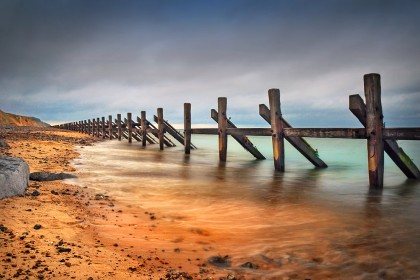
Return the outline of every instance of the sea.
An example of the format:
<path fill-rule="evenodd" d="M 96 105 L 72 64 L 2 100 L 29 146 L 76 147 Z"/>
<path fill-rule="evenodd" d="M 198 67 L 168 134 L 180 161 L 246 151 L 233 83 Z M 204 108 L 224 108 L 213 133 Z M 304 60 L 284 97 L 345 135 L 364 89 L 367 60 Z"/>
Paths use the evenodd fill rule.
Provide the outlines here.
<path fill-rule="evenodd" d="M 205 229 L 210 235 L 215 232 L 224 238 L 216 238 L 206 245 L 222 256 L 228 255 L 236 264 L 247 263 L 251 274 L 258 279 L 420 279 L 420 181 L 407 178 L 386 154 L 384 184 L 382 191 L 369 189 L 366 140 L 306 138 L 329 168 L 317 169 L 287 142 L 285 148 L 285 173 L 274 171 L 271 137 L 249 137 L 267 160 L 257 160 L 230 137 L 228 141 L 228 154 L 226 162 L 219 162 L 217 136 L 207 135 L 193 135 L 191 140 L 198 149 L 191 150 L 191 155 L 185 155 L 182 144 L 160 151 L 157 144 L 142 147 L 141 143 L 113 140 L 78 149 L 81 155 L 74 163 L 79 173 L 78 184 L 100 191 L 131 205 L 138 205 L 147 210 L 157 212 L 162 216 L 179 217 L 174 222 L 185 228 Z M 415 141 L 397 141 L 415 163 L 420 167 L 420 143 Z"/>

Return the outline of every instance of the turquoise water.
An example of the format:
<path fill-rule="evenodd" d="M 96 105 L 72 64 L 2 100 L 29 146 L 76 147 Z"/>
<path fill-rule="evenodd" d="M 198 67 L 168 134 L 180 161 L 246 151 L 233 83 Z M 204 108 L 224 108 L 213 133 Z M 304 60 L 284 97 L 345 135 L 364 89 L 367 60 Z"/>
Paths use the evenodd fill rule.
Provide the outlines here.
<path fill-rule="evenodd" d="M 160 151 L 158 145 L 150 145 L 144 148 L 138 143 L 107 141 L 91 147 L 80 148 L 81 158 L 74 162 L 80 173 L 79 183 L 117 197 L 128 204 L 138 205 L 147 210 L 157 212 L 166 217 L 177 217 L 173 222 L 183 227 L 205 229 L 209 234 L 205 245 L 195 245 L 210 254 L 230 255 L 235 263 L 239 264 L 247 261 L 258 263 L 261 269 L 246 272 L 258 278 L 277 279 L 295 274 L 299 280 L 309 276 L 314 279 L 335 278 L 378 279 L 420 279 L 418 263 L 420 256 L 420 181 L 408 180 L 386 155 L 384 186 L 383 191 L 370 191 L 368 186 L 366 140 L 328 139 L 306 139 L 314 148 L 318 149 L 319 155 L 330 167 L 323 169 L 316 169 L 290 145 L 286 146 L 286 173 L 275 172 L 271 155 L 271 139 L 267 137 L 251 137 L 252 141 L 268 160 L 256 160 L 230 137 L 228 144 L 228 158 L 226 164 L 218 161 L 218 144 L 216 136 L 193 135 L 192 142 L 199 148 L 190 155 L 184 155 L 182 145 Z M 420 143 L 412 141 L 399 141 L 400 145 L 416 164 L 420 166 Z"/>

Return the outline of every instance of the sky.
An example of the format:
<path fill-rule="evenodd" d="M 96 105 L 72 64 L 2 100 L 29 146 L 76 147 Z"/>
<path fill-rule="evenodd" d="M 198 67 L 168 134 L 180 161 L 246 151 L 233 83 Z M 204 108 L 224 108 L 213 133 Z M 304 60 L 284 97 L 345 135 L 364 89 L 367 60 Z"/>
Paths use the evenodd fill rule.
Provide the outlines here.
<path fill-rule="evenodd" d="M 164 118 L 171 123 L 183 123 L 183 102 L 192 103 L 192 124 L 214 124 L 209 114 L 212 108 L 217 109 L 217 97 L 227 97 L 228 103 L 227 113 L 235 124 L 245 127 L 268 126 L 258 114 L 258 104 L 268 104 L 268 88 L 280 88 L 283 117 L 295 127 L 361 127 L 357 120 L 348 109 L 348 95 L 359 94 L 364 98 L 363 74 L 378 72 L 381 76 L 383 110 L 387 127 L 420 126 L 420 1 L 398 0 L 320 0 L 266 1 L 256 0 L 158 0 L 118 1 L 38 0 L 34 1 L 0 0 L 0 109 L 7 112 L 36 117 L 53 124 L 82 120 L 131 112 L 137 116 L 144 109 L 151 120 L 158 107 L 164 108 Z"/>

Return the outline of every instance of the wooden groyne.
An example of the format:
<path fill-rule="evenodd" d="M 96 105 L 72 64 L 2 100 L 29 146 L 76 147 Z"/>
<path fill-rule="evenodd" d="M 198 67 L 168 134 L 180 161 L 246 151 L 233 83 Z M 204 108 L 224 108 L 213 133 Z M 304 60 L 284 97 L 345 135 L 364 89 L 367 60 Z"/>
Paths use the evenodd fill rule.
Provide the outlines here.
<path fill-rule="evenodd" d="M 218 135 L 219 149 L 219 161 L 227 161 L 227 139 L 230 134 L 240 145 L 257 159 L 265 159 L 247 136 L 270 136 L 272 140 L 274 167 L 276 171 L 285 172 L 285 161 L 284 140 L 286 140 L 317 168 L 326 168 L 327 164 L 318 157 L 317 151 L 306 142 L 303 137 L 367 139 L 369 185 L 373 188 L 382 188 L 384 173 L 384 151 L 409 179 L 420 179 L 420 171 L 410 158 L 398 144 L 395 140 L 420 140 L 420 127 L 404 128 L 384 128 L 381 100 L 380 74 L 365 74 L 364 79 L 365 102 L 360 95 L 349 95 L 349 109 L 358 119 L 363 126 L 362 128 L 294 128 L 282 117 L 280 102 L 280 89 L 272 89 L 268 90 L 269 107 L 263 104 L 259 105 L 259 115 L 270 124 L 270 128 L 238 128 L 227 116 L 227 98 L 221 96 L 218 100 L 218 110 L 211 109 L 211 118 L 218 123 L 218 128 L 192 128 L 191 113 L 191 103 L 184 103 L 184 133 L 182 134 L 172 127 L 168 121 L 164 120 L 162 107 L 157 109 L 157 115 L 152 116 L 157 127 L 147 120 L 145 111 L 141 111 L 140 116 L 133 120 L 131 113 L 127 113 L 127 118 L 121 119 L 121 113 L 114 120 L 110 114 L 106 122 L 105 117 L 62 124 L 57 126 L 62 129 L 74 130 L 104 139 L 126 139 L 131 143 L 133 138 L 144 146 L 148 144 L 159 144 L 161 151 L 166 147 L 174 147 L 176 141 L 185 146 L 185 155 L 197 148 L 191 142 L 192 134 L 209 134 Z"/>

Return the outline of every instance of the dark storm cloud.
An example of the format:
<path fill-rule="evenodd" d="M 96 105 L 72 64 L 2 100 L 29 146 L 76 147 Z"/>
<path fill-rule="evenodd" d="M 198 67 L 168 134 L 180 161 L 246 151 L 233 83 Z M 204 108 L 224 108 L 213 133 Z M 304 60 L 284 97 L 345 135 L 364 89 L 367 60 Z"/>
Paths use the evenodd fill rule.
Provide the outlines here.
<path fill-rule="evenodd" d="M 383 83 L 384 106 L 398 116 L 398 106 L 404 106 L 410 124 L 420 120 L 415 115 L 419 98 L 419 59 L 420 37 L 418 33 L 420 6 L 416 1 L 117 1 L 1 1 L 0 6 L 0 83 L 1 107 L 17 112 L 21 110 L 48 120 L 75 120 L 126 111 L 153 110 L 159 106 L 165 107 L 166 117 L 180 121 L 183 102 L 191 102 L 193 106 L 193 118 L 200 122 L 208 122 L 209 107 L 216 107 L 217 96 L 229 97 L 229 111 L 238 121 L 246 119 L 249 124 L 259 122 L 257 103 L 267 103 L 266 90 L 271 87 L 281 88 L 283 109 L 295 123 L 308 125 L 307 118 L 317 113 L 324 122 L 329 122 L 328 114 L 343 115 L 336 120 L 340 125 L 356 125 L 347 109 L 347 95 L 355 93 L 363 94 L 363 73 L 381 72 Z"/>

